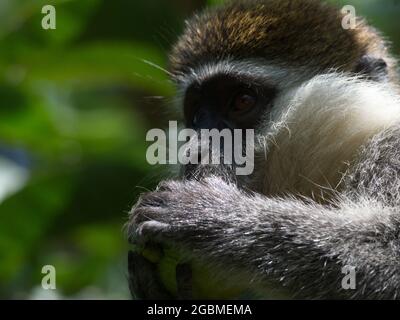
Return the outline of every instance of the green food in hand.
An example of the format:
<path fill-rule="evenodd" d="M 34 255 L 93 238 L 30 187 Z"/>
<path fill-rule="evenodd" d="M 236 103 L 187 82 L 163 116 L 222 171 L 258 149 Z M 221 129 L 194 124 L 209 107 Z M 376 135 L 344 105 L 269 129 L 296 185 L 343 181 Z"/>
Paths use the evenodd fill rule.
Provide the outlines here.
<path fill-rule="evenodd" d="M 215 276 L 216 274 L 221 275 L 227 274 L 221 270 L 212 269 L 198 261 L 190 261 L 177 251 L 170 247 L 165 246 L 161 248 L 153 246 L 147 246 L 141 249 L 135 248 L 140 254 L 152 263 L 156 264 L 160 280 L 165 287 L 172 296 L 177 297 L 178 295 L 177 272 L 178 265 L 183 264 L 190 264 L 192 273 L 191 285 L 192 291 L 192 298 L 197 299 L 235 299 L 246 298 L 250 299 L 259 297 L 250 287 L 247 283 L 231 283 L 228 278 L 221 276 Z"/>

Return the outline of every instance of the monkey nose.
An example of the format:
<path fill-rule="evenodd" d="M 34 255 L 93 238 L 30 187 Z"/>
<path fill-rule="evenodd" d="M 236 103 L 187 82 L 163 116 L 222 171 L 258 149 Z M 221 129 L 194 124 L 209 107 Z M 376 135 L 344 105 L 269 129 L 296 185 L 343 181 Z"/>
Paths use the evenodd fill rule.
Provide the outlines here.
<path fill-rule="evenodd" d="M 214 112 L 213 112 L 206 108 L 200 108 L 196 113 L 193 118 L 192 123 L 193 129 L 197 130 L 202 129 L 213 129 L 222 130 L 227 128 L 231 128 L 227 121 L 226 121 L 219 115 Z"/>
<path fill-rule="evenodd" d="M 200 108 L 196 113 L 193 118 L 192 122 L 194 130 L 195 129 L 209 129 L 216 128 L 217 120 L 216 122 L 217 117 L 209 110 L 205 108 Z"/>

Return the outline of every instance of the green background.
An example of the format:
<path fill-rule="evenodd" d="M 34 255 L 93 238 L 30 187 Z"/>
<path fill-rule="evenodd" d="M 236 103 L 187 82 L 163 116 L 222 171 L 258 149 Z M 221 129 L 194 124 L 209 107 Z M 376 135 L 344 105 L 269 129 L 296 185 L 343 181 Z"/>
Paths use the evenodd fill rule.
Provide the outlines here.
<path fill-rule="evenodd" d="M 144 59 L 166 68 L 166 54 L 182 28 L 184 18 L 207 5 L 212 5 L 222 1 L 190 0 L 45 0 L 0 0 L 0 298 L 129 298 L 126 277 L 126 255 L 128 248 L 122 230 L 127 214 L 140 192 L 150 189 L 166 174 L 159 168 L 148 166 L 145 157 L 146 147 L 145 134 L 150 128 L 165 127 L 169 118 L 175 117 L 168 107 L 173 100 L 174 90 L 165 73 L 145 63 Z M 394 43 L 394 51 L 400 54 L 400 2 L 395 0 L 370 0 L 350 1 L 346 0 L 339 3 L 355 5 L 358 14 L 364 15 Z M 57 273 L 57 291 L 41 290 L 42 267 L 49 264 L 55 266 Z M 57 11 L 57 30 L 43 30 L 41 7 L 46 4 L 53 4 Z"/>

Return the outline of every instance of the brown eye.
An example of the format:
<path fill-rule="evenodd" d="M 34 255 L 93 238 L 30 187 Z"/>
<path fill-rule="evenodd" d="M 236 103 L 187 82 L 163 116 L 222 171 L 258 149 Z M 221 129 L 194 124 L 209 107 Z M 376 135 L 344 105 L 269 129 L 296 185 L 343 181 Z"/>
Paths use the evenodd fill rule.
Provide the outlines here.
<path fill-rule="evenodd" d="M 238 112 L 242 112 L 249 111 L 255 107 L 257 102 L 257 98 L 253 94 L 249 93 L 239 93 L 241 94 L 237 95 L 233 102 L 233 111 Z"/>

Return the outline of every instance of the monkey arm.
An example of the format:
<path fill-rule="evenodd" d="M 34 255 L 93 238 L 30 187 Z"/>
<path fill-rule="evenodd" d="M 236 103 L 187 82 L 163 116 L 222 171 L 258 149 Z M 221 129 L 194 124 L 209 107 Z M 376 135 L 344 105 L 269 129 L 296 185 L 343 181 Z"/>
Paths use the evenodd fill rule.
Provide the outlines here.
<path fill-rule="evenodd" d="M 327 207 L 313 203 L 306 204 L 295 199 L 270 199 L 257 195 L 246 195 L 234 185 L 226 183 L 218 178 L 210 178 L 200 182 L 174 182 L 164 183 L 157 192 L 146 194 L 133 212 L 130 228 L 130 235 L 145 241 L 149 239 L 153 241 L 168 242 L 186 249 L 195 257 L 204 257 L 214 263 L 223 265 L 226 270 L 242 268 L 261 278 L 273 280 L 290 289 L 296 296 L 317 298 L 350 296 L 369 298 L 394 298 L 400 287 L 400 264 L 399 221 L 397 210 L 393 208 L 385 208 L 377 202 L 360 199 L 360 203 L 344 202 L 338 207 Z M 357 279 L 356 290 L 343 290 L 340 283 L 345 275 L 341 272 L 344 266 L 355 267 Z"/>

